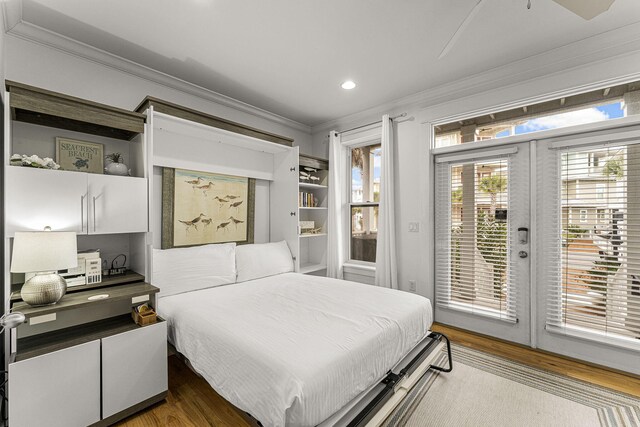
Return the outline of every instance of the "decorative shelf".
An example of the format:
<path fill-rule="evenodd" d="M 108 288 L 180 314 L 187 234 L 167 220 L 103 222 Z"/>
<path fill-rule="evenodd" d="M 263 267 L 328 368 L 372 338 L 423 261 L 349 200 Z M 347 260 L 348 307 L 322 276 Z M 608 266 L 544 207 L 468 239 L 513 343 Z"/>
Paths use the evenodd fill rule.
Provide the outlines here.
<path fill-rule="evenodd" d="M 307 234 L 300 234 L 299 237 L 302 238 L 318 237 L 327 236 L 327 233 L 309 233 Z"/>
<path fill-rule="evenodd" d="M 130 140 L 137 135 L 144 132 L 145 115 L 63 94 L 7 80 L 6 87 L 10 94 L 11 119 L 24 122 L 124 140 Z"/>

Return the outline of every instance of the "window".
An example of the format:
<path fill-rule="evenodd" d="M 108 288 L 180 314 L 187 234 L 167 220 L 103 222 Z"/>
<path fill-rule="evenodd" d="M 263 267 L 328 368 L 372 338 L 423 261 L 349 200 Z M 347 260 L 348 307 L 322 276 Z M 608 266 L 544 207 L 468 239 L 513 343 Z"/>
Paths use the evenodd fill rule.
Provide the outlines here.
<path fill-rule="evenodd" d="M 436 264 L 437 285 L 436 296 L 437 303 L 442 306 L 508 320 L 515 321 L 515 292 L 511 283 L 509 255 L 509 226 L 511 215 L 509 211 L 509 158 L 500 158 L 478 161 L 438 164 L 437 177 L 436 227 L 439 241 L 446 245 L 438 249 Z"/>
<path fill-rule="evenodd" d="M 606 221 L 606 213 L 605 209 L 597 209 L 597 218 L 598 222 L 601 222 Z"/>
<path fill-rule="evenodd" d="M 596 198 L 599 199 L 603 199 L 605 198 L 606 188 L 607 185 L 604 183 L 596 183 L 596 188 L 595 186 L 596 194 Z"/>
<path fill-rule="evenodd" d="M 640 175 L 632 173 L 640 168 L 640 145 L 612 145 L 606 148 L 599 174 L 590 178 L 608 188 L 607 198 L 593 198 L 593 193 L 587 192 L 568 197 L 557 190 L 581 177 L 591 153 L 601 153 L 603 149 L 568 148 L 555 150 L 548 158 L 539 160 L 549 165 L 558 165 L 554 160 L 559 158 L 558 172 L 549 171 L 548 176 L 552 176 L 543 191 L 549 202 L 545 220 L 561 239 L 548 238 L 543 249 L 550 257 L 544 263 L 550 275 L 547 324 L 548 328 L 577 333 L 587 332 L 607 335 L 618 340 L 630 339 L 637 344 L 640 339 L 640 269 L 637 264 L 640 257 L 640 206 L 632 195 L 640 193 Z M 595 215 L 587 215 L 588 209 L 580 208 L 580 225 L 572 224 L 568 214 L 575 206 L 594 205 L 595 200 Z M 556 219 L 558 210 L 560 223 Z"/>
<path fill-rule="evenodd" d="M 381 151 L 381 143 L 356 147 L 350 149 L 351 178 L 350 199 L 350 259 L 352 260 L 375 263 L 376 259 L 377 231 L 380 183 Z"/>
<path fill-rule="evenodd" d="M 587 210 L 581 209 L 580 212 L 580 222 L 584 223 L 587 222 L 587 218 L 588 212 Z"/>
<path fill-rule="evenodd" d="M 498 139 L 517 135 L 528 134 L 546 130 L 563 128 L 578 125 L 599 122 L 623 117 L 625 113 L 623 108 L 622 101 L 623 94 L 633 90 L 640 82 L 634 82 L 608 88 L 604 91 L 598 90 L 503 111 L 495 111 L 479 116 L 437 125 L 435 127 L 435 147 L 446 147 L 471 142 Z M 594 153 L 585 166 L 592 169 L 603 167 L 604 160 L 598 153 Z"/>

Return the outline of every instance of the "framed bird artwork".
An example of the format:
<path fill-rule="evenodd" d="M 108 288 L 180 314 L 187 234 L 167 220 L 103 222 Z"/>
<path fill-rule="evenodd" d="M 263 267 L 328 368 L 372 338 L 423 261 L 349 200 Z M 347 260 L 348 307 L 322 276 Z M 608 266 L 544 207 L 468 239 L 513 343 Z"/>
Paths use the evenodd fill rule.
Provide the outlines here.
<path fill-rule="evenodd" d="M 243 177 L 180 169 L 163 168 L 162 201 L 162 249 L 217 243 L 234 242 L 238 244 L 253 243 L 255 206 L 255 179 Z"/>

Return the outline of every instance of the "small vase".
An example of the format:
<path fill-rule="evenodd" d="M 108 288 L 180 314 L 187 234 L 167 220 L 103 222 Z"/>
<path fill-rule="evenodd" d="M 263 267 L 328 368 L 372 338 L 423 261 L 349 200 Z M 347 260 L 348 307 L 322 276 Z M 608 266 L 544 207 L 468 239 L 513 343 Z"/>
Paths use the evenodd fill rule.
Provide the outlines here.
<path fill-rule="evenodd" d="M 126 165 L 122 163 L 117 163 L 113 162 L 106 166 L 104 171 L 108 174 L 113 175 L 125 176 L 129 175 L 129 171 Z"/>

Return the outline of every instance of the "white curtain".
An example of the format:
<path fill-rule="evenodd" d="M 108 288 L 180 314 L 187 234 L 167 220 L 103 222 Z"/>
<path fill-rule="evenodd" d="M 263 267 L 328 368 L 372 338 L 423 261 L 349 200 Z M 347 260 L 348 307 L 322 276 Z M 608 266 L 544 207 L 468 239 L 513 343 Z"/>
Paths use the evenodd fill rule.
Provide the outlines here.
<path fill-rule="evenodd" d="M 389 115 L 383 115 L 382 122 L 381 147 L 382 151 L 381 162 L 379 206 L 377 234 L 375 284 L 378 286 L 398 289 L 396 246 L 395 223 L 394 170 L 394 160 L 393 125 Z"/>
<path fill-rule="evenodd" d="M 343 180 L 346 168 L 347 154 L 346 148 L 342 146 L 340 135 L 334 131 L 330 131 L 329 158 L 329 178 L 328 201 L 328 235 L 327 239 L 328 243 L 327 254 L 327 277 L 343 279 L 344 249 L 345 236 L 343 227 L 344 191 L 345 184 Z"/>

